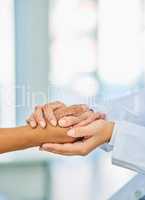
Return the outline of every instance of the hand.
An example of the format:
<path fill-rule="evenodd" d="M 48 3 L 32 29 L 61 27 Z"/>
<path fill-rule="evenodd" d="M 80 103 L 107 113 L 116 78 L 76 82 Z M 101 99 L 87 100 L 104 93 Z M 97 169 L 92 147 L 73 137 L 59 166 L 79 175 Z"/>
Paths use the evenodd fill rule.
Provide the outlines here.
<path fill-rule="evenodd" d="M 32 128 L 36 128 L 38 125 L 42 128 L 46 128 L 47 124 L 47 122 L 54 126 L 58 125 L 57 124 L 61 127 L 81 126 L 87 125 L 88 124 L 94 121 L 94 120 L 102 118 L 103 119 L 105 118 L 105 114 L 101 113 L 95 113 L 88 108 L 88 106 L 82 104 L 78 105 L 74 105 L 72 106 L 66 107 L 64 103 L 60 102 L 54 102 L 41 106 L 37 106 L 35 107 L 35 111 L 29 118 L 28 116 L 27 122 Z"/>
<path fill-rule="evenodd" d="M 66 107 L 65 106 L 65 104 L 61 102 L 57 101 L 55 102 L 43 105 L 39 105 L 35 107 L 34 113 L 31 114 L 26 120 L 26 121 L 32 128 L 36 128 L 38 125 L 42 128 L 46 128 L 47 122 L 49 122 L 52 126 L 56 126 L 57 124 L 57 120 L 55 116 L 54 111 L 58 109 Z"/>
<path fill-rule="evenodd" d="M 109 141 L 111 138 L 114 126 L 114 124 L 115 123 L 104 120 L 100 119 L 101 120 L 97 120 L 88 125 L 83 127 L 79 127 L 73 128 L 68 131 L 68 135 L 74 138 L 82 138 L 82 140 L 74 143 L 62 144 L 46 144 L 42 145 L 41 150 L 43 150 L 54 153 L 64 155 L 79 155 L 83 156 L 86 155 L 99 146 Z"/>

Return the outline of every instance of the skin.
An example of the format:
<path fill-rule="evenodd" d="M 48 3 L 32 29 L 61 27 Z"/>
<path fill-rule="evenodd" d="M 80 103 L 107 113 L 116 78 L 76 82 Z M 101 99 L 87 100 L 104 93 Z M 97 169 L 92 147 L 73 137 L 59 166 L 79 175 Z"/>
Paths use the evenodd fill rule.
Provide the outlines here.
<path fill-rule="evenodd" d="M 115 123 L 100 119 L 93 122 L 88 125 L 83 127 L 79 127 L 73 128 L 67 132 L 68 135 L 74 138 L 84 138 L 80 141 L 77 141 L 72 144 L 73 143 L 61 144 L 50 144 L 52 143 L 42 145 L 42 149 L 46 151 L 51 152 L 56 154 L 67 155 L 71 156 L 74 155 L 86 156 L 87 155 L 92 151 L 101 145 L 107 142 L 111 139 Z"/>
<path fill-rule="evenodd" d="M 84 113 L 89 110 L 85 105 L 70 106 L 69 109 L 62 103 L 58 102 L 54 102 L 56 103 L 50 103 L 49 105 L 45 105 L 44 107 L 37 106 L 35 109 L 35 113 L 29 117 L 29 123 L 31 124 L 32 128 L 29 127 L 31 126 L 26 126 L 15 128 L 1 128 L 0 131 L 0 153 L 4 153 L 12 151 L 20 150 L 32 147 L 40 146 L 45 143 L 61 143 L 59 144 L 70 143 L 71 143 L 77 140 L 67 135 L 68 128 L 66 127 L 69 125 L 65 125 L 65 129 L 57 126 L 57 123 L 60 119 L 60 124 L 62 123 L 63 124 L 64 117 L 68 116 L 68 118 L 73 115 L 74 119 L 76 117 L 80 117 L 82 113 Z M 43 108 L 43 113 L 41 112 L 41 108 Z M 35 121 L 35 120 L 39 119 L 39 122 Z"/>
<path fill-rule="evenodd" d="M 46 128 L 47 124 L 48 123 L 52 125 L 53 126 L 59 125 L 61 127 L 67 127 L 84 126 L 89 124 L 97 119 L 105 119 L 105 114 L 100 112 L 98 112 L 96 113 L 91 110 L 90 110 L 88 106 L 83 104 L 69 106 L 67 107 L 64 103 L 57 101 L 58 102 L 53 102 L 48 104 L 36 106 L 34 112 L 28 117 L 26 121 L 30 126 L 31 128 L 35 128 L 38 126 L 42 128 Z"/>
<path fill-rule="evenodd" d="M 0 131 L 0 153 L 4 153 L 12 151 L 20 150 L 32 147 L 41 146 L 42 144 L 47 142 L 52 143 L 62 143 L 60 144 L 71 142 L 75 142 L 73 141 L 77 140 L 71 137 L 66 134 L 68 129 L 64 128 L 56 127 L 52 127 L 52 126 L 48 124 L 46 129 L 42 129 L 38 127 L 35 129 L 30 128 L 29 126 L 25 126 L 16 128 L 1 128 Z"/>
<path fill-rule="evenodd" d="M 41 150 L 43 150 L 54 153 L 64 155 L 86 155 L 99 146 L 105 143 L 111 139 L 113 130 L 114 128 L 114 122 L 110 122 L 106 120 L 105 119 L 105 114 L 103 113 L 98 112 L 96 113 L 91 110 L 85 105 L 82 107 L 86 109 L 84 109 L 80 112 L 78 114 L 78 109 L 79 109 L 83 106 L 81 105 L 76 105 L 68 107 L 66 107 L 63 103 L 59 102 L 53 102 L 55 103 L 47 104 L 48 110 L 45 109 L 46 105 L 40 107 L 36 109 L 33 115 L 32 120 L 35 121 L 35 126 L 40 125 L 40 127 L 44 128 L 44 126 L 42 127 L 40 122 L 41 122 L 43 118 L 43 121 L 47 122 L 47 119 L 50 119 L 49 115 L 53 116 L 53 120 L 55 118 L 59 126 L 71 128 L 67 133 L 70 137 L 78 139 L 80 140 L 73 143 L 61 144 L 57 143 L 53 144 L 49 143 L 41 145 Z M 58 108 L 58 104 L 61 105 L 58 109 L 56 107 L 55 109 L 56 104 Z M 59 118 L 57 118 L 57 113 L 60 113 Z M 31 127 L 33 127 L 32 126 L 29 119 L 28 121 L 29 123 Z M 51 110 L 50 114 L 49 114 L 50 108 Z M 51 120 L 48 121 L 51 123 Z M 55 106 L 51 106 L 54 104 Z M 38 111 L 39 108 L 39 113 Z M 79 139 L 82 138 L 81 140 Z"/>

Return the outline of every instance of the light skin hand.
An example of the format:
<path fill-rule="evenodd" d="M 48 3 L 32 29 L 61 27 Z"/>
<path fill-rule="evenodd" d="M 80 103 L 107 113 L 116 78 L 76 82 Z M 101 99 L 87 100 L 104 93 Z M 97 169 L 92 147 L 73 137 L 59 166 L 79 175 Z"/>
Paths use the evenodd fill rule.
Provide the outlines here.
<path fill-rule="evenodd" d="M 26 121 L 27 121 L 27 122 L 32 128 L 36 128 L 38 126 L 42 128 L 46 128 L 47 122 L 51 124 L 52 126 L 56 126 L 57 124 L 57 120 L 55 114 L 54 115 L 55 110 L 60 109 L 65 107 L 65 104 L 61 102 L 57 101 L 55 102 L 53 102 L 48 104 L 36 106 L 35 109 L 34 113 L 30 114 L 32 115 L 28 117 Z"/>
<path fill-rule="evenodd" d="M 54 102 L 47 104 L 46 104 L 43 106 L 36 106 L 35 109 L 34 113 L 29 117 L 28 116 L 27 122 L 32 128 L 36 128 L 38 126 L 42 128 L 46 128 L 47 124 L 48 123 L 49 123 L 53 126 L 57 126 L 58 125 L 63 128 L 75 126 L 83 126 L 88 124 L 96 120 L 97 119 L 103 119 L 105 118 L 105 114 L 101 113 L 95 113 L 89 109 L 87 105 L 80 104 L 78 105 L 74 105 L 67 107 L 66 107 L 64 103 L 57 101 L 58 102 Z"/>
<path fill-rule="evenodd" d="M 85 126 L 98 119 L 105 119 L 105 114 L 103 113 L 98 112 L 96 113 L 90 110 L 87 111 L 82 113 L 78 116 L 72 116 L 74 115 L 68 116 L 66 116 L 62 118 L 61 117 L 58 123 L 60 127 L 65 127 L 63 128 L 69 127 L 67 128 L 72 127 L 78 127 Z"/>
<path fill-rule="evenodd" d="M 82 140 L 74 143 L 62 144 L 46 144 L 42 145 L 41 149 L 46 151 L 58 154 L 65 155 L 79 155 L 84 156 L 88 154 L 96 148 L 105 143 L 109 141 L 112 135 L 112 134 L 114 127 L 114 122 L 111 122 L 101 119 L 93 122 L 86 126 L 81 127 L 77 127 L 73 128 L 68 131 L 68 135 L 74 138 L 78 138 L 82 137 Z"/>

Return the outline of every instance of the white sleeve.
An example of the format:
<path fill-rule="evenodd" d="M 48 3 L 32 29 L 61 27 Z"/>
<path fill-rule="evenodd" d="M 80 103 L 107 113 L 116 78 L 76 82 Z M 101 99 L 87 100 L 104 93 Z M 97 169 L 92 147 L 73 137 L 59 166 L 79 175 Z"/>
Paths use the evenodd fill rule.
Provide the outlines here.
<path fill-rule="evenodd" d="M 121 122 L 116 122 L 115 129 L 114 127 L 114 132 L 113 137 L 114 135 L 114 140 L 112 156 L 112 160 L 113 164 L 115 164 L 119 166 L 131 169 L 136 171 L 140 173 L 144 173 L 145 175 L 145 128 L 144 126 L 140 126 L 133 123 L 126 122 L 120 121 Z"/>
<path fill-rule="evenodd" d="M 106 103 L 103 108 L 106 112 L 108 116 L 108 120 L 112 120 L 117 122 L 116 123 L 110 143 L 103 145 L 103 149 L 107 151 L 113 150 L 112 151 L 112 162 L 117 165 L 134 170 L 138 172 L 142 172 L 145 173 L 145 92 L 144 90 L 131 95 L 130 95 L 120 99 L 118 99 L 112 102 Z M 97 105 L 96 110 L 100 110 L 98 106 Z"/>

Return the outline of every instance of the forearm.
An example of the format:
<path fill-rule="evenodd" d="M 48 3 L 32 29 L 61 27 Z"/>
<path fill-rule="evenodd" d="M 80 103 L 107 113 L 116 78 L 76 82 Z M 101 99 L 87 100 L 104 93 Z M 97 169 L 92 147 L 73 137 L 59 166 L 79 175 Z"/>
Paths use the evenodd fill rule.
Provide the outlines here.
<path fill-rule="evenodd" d="M 33 147 L 39 146 L 44 143 L 63 143 L 72 142 L 75 140 L 66 135 L 67 129 L 65 129 L 57 127 L 53 127 L 49 125 L 48 125 L 46 129 L 39 129 L 41 128 L 32 129 L 28 126 L 26 126 L 15 128 L 1 128 L 0 131 L 0 153 L 3 153 L 13 151 L 20 150 Z"/>

